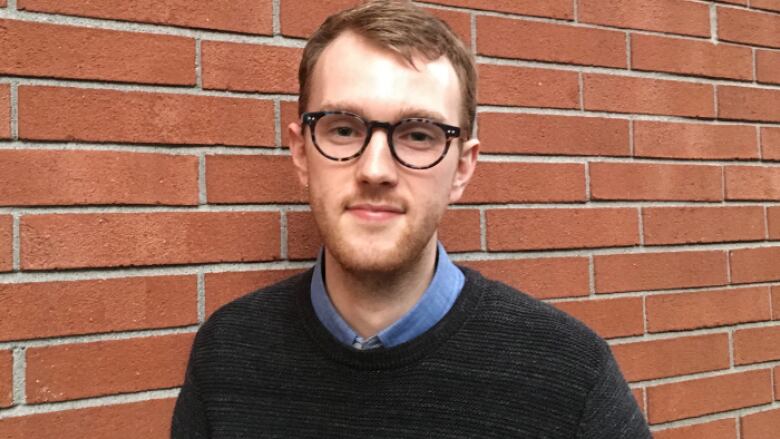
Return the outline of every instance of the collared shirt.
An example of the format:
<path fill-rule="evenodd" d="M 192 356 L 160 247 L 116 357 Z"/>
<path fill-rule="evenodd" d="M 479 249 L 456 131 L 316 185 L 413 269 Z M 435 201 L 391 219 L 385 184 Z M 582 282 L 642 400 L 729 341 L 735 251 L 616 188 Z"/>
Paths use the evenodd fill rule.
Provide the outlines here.
<path fill-rule="evenodd" d="M 311 300 L 315 313 L 320 321 L 334 337 L 346 345 L 359 349 L 370 349 L 382 346 L 389 348 L 403 343 L 420 335 L 435 325 L 450 309 L 456 300 L 465 282 L 465 277 L 459 268 L 452 262 L 439 241 L 437 245 L 437 258 L 435 272 L 430 284 L 416 304 L 408 312 L 395 322 L 374 336 L 364 339 L 346 322 L 336 309 L 328 295 L 323 274 L 323 251 L 321 251 L 315 265 L 311 283 Z"/>

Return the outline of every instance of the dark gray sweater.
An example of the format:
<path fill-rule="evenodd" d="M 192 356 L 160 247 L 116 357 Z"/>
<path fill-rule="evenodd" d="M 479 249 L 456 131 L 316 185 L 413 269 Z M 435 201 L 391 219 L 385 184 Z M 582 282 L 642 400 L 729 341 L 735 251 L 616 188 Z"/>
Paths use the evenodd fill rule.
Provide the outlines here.
<path fill-rule="evenodd" d="M 392 348 L 358 351 L 335 340 L 314 314 L 309 297 L 311 270 L 238 299 L 217 311 L 201 328 L 194 343 L 185 380 L 173 415 L 172 438 L 537 438 L 650 439 L 648 428 L 605 342 L 575 319 L 503 284 L 485 279 L 477 272 L 461 267 L 466 275 L 466 284 L 450 312 L 434 327 L 414 340 Z"/>

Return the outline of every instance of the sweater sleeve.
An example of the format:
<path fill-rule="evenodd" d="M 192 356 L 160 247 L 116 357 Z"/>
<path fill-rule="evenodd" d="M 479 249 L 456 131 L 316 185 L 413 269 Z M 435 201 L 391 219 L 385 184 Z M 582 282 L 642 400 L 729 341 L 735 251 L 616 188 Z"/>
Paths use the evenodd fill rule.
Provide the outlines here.
<path fill-rule="evenodd" d="M 602 358 L 600 370 L 596 383 L 589 393 L 580 422 L 577 439 L 652 439 L 647 423 L 615 361 L 606 343 L 601 342 Z"/>
<path fill-rule="evenodd" d="M 190 358 L 186 373 L 184 382 L 177 399 L 172 417 L 171 434 L 171 439 L 206 439 L 209 437 L 207 420 L 204 405 L 198 389 L 193 369 L 194 348 Z"/>

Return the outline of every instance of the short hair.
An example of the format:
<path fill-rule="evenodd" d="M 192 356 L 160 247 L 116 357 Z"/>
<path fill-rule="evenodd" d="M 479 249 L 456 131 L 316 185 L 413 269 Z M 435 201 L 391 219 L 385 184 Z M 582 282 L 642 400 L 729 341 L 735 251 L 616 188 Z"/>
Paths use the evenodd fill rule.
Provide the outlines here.
<path fill-rule="evenodd" d="M 466 137 L 471 136 L 476 114 L 476 90 L 477 76 L 474 59 L 470 52 L 452 30 L 445 22 L 413 4 L 409 1 L 373 0 L 330 16 L 313 34 L 305 47 L 299 69 L 299 115 L 305 112 L 311 90 L 310 80 L 317 61 L 323 50 L 334 40 L 345 31 L 352 31 L 383 48 L 396 52 L 414 67 L 413 55 L 420 54 L 429 60 L 435 60 L 443 55 L 450 61 L 459 79 L 462 99 L 461 100 L 460 123 Z"/>

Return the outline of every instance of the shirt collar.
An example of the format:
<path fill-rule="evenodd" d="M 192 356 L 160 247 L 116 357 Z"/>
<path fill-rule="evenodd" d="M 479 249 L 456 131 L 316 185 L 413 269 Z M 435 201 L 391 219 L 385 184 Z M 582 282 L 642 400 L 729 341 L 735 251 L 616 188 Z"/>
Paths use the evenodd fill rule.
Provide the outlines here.
<path fill-rule="evenodd" d="M 323 258 L 324 252 L 320 251 L 314 270 L 311 283 L 311 299 L 315 313 L 320 321 L 336 339 L 346 345 L 361 348 L 368 348 L 382 346 L 388 348 L 404 343 L 420 335 L 435 325 L 450 309 L 457 298 L 465 282 L 465 277 L 459 268 L 451 261 L 440 241 L 437 245 L 437 258 L 435 272 L 430 284 L 416 304 L 399 319 L 373 337 L 363 340 L 343 318 L 336 309 L 329 297 L 323 274 Z"/>

